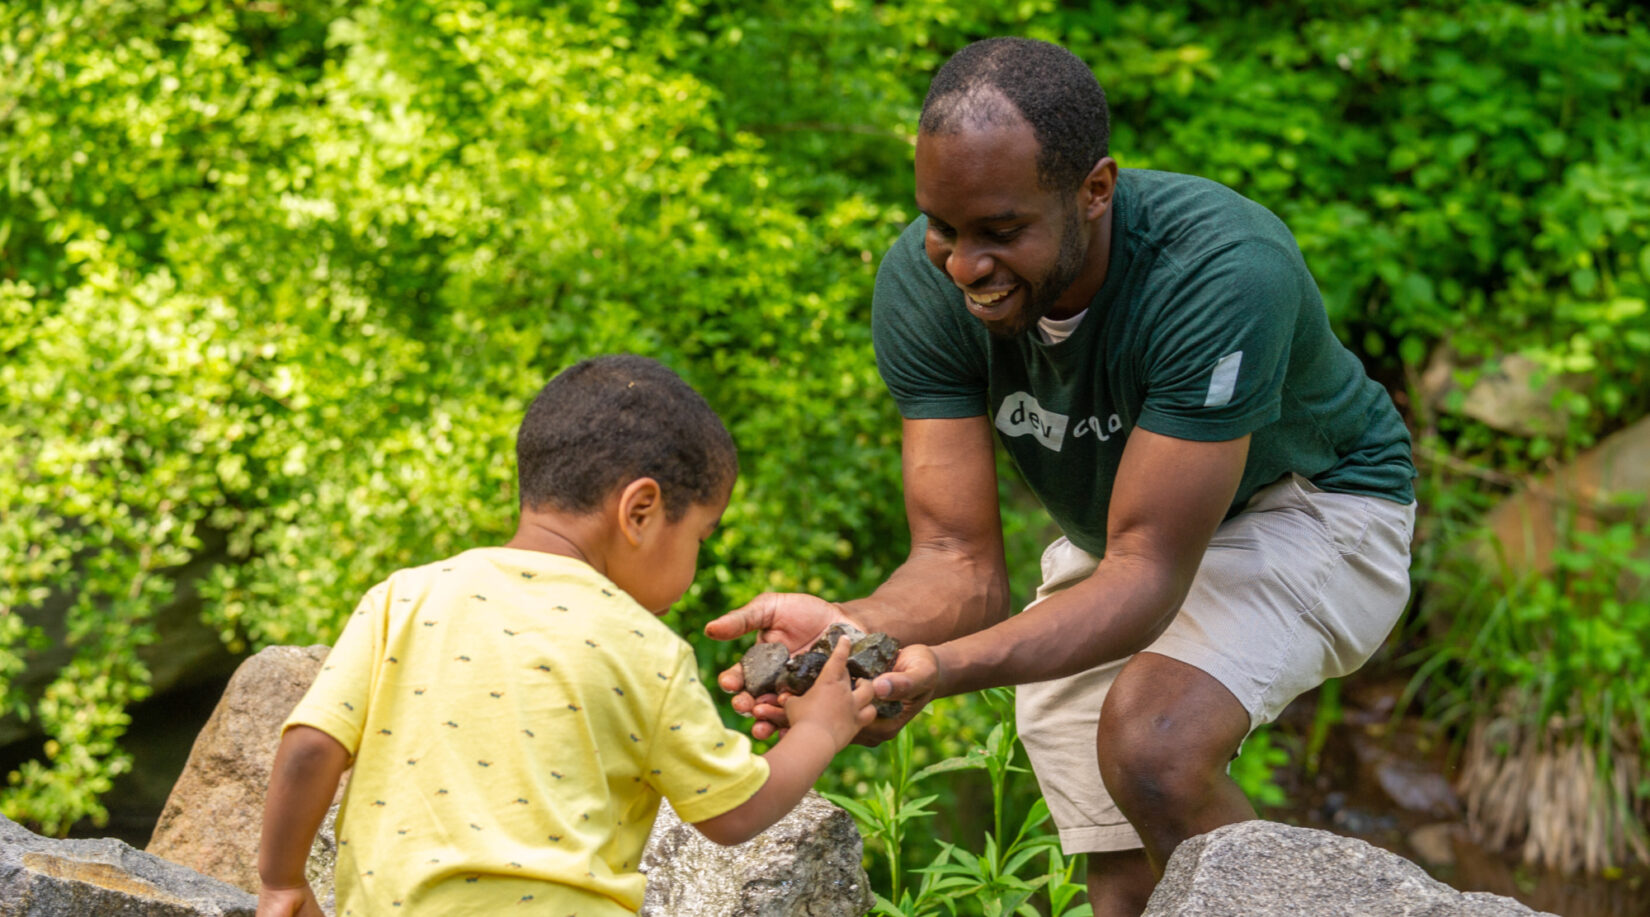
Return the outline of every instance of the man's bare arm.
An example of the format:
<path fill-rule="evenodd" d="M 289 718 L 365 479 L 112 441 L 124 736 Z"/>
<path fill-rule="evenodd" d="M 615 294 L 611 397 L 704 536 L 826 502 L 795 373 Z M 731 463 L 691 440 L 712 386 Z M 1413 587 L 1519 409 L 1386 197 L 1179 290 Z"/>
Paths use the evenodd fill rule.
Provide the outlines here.
<path fill-rule="evenodd" d="M 1107 553 L 1092 576 L 1025 612 L 993 627 L 933 648 L 933 690 L 937 696 L 1061 677 L 1143 650 L 1172 620 L 1188 590 L 1209 541 L 1231 504 L 1245 466 L 1249 437 L 1218 443 L 1187 442 L 1137 429 L 1130 435 L 1115 483 L 1109 512 Z"/>
<path fill-rule="evenodd" d="M 843 611 L 868 631 L 884 631 L 904 643 L 935 643 L 981 630 L 1006 619 L 1010 611 L 995 467 L 993 432 L 986 417 L 904 421 L 902 455 L 905 500 L 912 540 L 909 558 L 869 597 L 841 604 Z"/>
<path fill-rule="evenodd" d="M 905 421 L 902 455 L 907 512 L 913 543 L 908 559 L 869 597 L 839 604 L 801 593 L 767 593 L 707 624 L 705 633 L 715 639 L 730 640 L 755 630 L 763 641 L 784 643 L 793 653 L 813 642 L 829 625 L 846 617 L 865 631 L 888 633 L 906 645 L 936 643 L 981 630 L 1007 618 L 1010 610 L 997 491 L 993 431 L 984 415 L 971 418 Z M 730 703 L 736 711 L 757 718 L 750 733 L 759 740 L 772 736 L 787 722 L 774 694 L 754 697 L 743 691 L 743 671 L 736 665 L 719 674 L 719 686 L 735 695 Z M 919 691 L 900 695 L 905 704 L 901 717 L 878 720 L 862 734 L 861 741 L 872 744 L 890 737 L 926 703 L 927 695 Z"/>

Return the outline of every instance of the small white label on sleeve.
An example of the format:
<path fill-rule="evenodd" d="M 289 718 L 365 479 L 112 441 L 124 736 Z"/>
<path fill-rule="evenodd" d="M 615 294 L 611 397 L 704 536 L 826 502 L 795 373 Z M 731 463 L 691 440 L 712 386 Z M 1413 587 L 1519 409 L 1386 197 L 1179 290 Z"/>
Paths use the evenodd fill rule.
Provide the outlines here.
<path fill-rule="evenodd" d="M 1204 407 L 1224 406 L 1230 402 L 1234 394 L 1243 351 L 1236 351 L 1220 359 L 1212 372 L 1210 385 Z"/>

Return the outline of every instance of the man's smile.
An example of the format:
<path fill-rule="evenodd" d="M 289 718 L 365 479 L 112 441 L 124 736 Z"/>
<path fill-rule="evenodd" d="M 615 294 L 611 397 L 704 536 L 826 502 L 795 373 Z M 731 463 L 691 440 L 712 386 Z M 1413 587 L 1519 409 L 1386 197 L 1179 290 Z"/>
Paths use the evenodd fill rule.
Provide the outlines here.
<path fill-rule="evenodd" d="M 1016 284 L 1011 286 L 990 291 L 982 291 L 964 290 L 969 311 L 978 318 L 985 321 L 1000 321 L 1010 310 L 1009 298 L 1020 286 Z"/>
<path fill-rule="evenodd" d="M 965 291 L 966 295 L 976 304 L 988 307 L 998 302 L 1012 292 L 1013 286 L 993 291 L 985 292 Z"/>

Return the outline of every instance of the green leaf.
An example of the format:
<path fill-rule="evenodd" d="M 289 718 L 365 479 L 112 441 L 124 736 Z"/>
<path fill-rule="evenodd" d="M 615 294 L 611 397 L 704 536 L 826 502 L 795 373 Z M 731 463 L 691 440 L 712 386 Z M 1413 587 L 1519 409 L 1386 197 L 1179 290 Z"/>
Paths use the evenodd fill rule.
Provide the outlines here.
<path fill-rule="evenodd" d="M 986 767 L 986 761 L 982 754 L 953 757 L 923 768 L 916 772 L 912 779 L 913 784 L 933 775 L 960 770 L 969 770 L 982 769 Z"/>

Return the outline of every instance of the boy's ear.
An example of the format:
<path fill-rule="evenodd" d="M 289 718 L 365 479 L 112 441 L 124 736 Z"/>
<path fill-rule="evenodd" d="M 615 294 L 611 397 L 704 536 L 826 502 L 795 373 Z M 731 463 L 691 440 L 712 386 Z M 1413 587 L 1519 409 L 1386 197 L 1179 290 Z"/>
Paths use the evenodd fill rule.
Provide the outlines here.
<path fill-rule="evenodd" d="M 661 488 L 657 481 L 649 476 L 633 480 L 622 489 L 618 503 L 618 523 L 625 538 L 632 546 L 639 546 L 665 516 Z"/>

